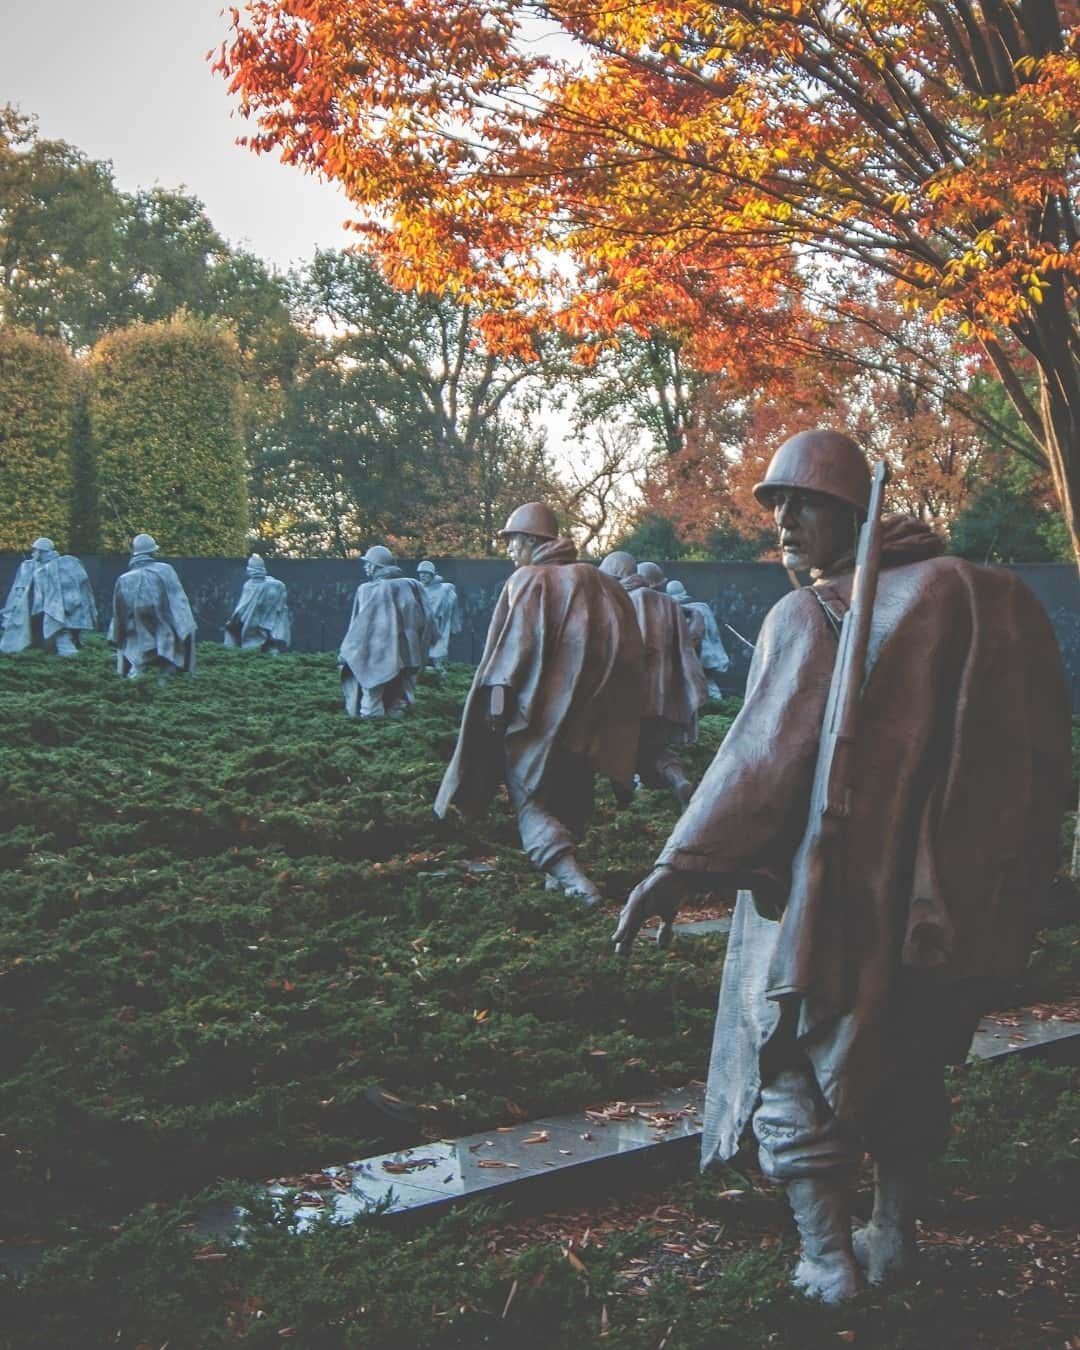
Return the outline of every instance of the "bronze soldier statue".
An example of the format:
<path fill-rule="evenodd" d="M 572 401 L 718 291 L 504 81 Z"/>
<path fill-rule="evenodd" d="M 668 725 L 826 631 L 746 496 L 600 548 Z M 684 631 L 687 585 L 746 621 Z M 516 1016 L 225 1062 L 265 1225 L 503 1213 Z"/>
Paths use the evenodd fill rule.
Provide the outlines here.
<path fill-rule="evenodd" d="M 655 590 L 631 554 L 616 550 L 601 562 L 601 571 L 617 578 L 630 597 L 643 641 L 645 666 L 642 687 L 641 724 L 638 770 L 643 785 L 650 788 L 669 787 L 682 807 L 689 801 L 694 788 L 674 746 L 696 742 L 699 710 L 706 700 L 705 676 L 680 606 L 663 592 L 664 576 L 658 566 Z"/>
<path fill-rule="evenodd" d="M 732 1156 L 751 1121 L 764 1173 L 786 1187 L 802 1238 L 795 1284 L 830 1303 L 852 1296 L 863 1283 L 905 1274 L 914 1256 L 915 1212 L 929 1162 L 943 1145 L 947 1123 L 944 1066 L 965 1058 L 979 1015 L 1022 969 L 1029 947 L 1033 899 L 1057 869 L 1061 818 L 1069 797 L 1069 700 L 1055 635 L 1038 601 L 1014 574 L 943 556 L 943 541 L 913 517 L 886 516 L 876 528 L 880 569 L 871 605 L 859 588 L 873 560 L 868 542 L 855 566 L 856 536 L 868 512 L 870 473 L 856 443 L 832 430 L 798 434 L 780 447 L 754 494 L 775 516 L 784 566 L 810 572 L 814 584 L 790 593 L 769 612 L 756 645 L 743 708 L 651 873 L 631 894 L 614 937 L 625 952 L 645 917 L 658 912 L 668 925 L 687 891 L 735 883 L 740 888 L 721 985 L 703 1131 L 703 1166 Z M 875 1161 L 874 1216 L 852 1239 L 849 1200 L 852 1172 L 865 1150 Z M 843 706 L 857 715 L 854 737 L 837 720 Z M 846 787 L 837 793 L 830 773 L 843 761 Z M 861 659 L 850 640 L 858 630 L 867 644 Z"/>
<path fill-rule="evenodd" d="M 591 565 L 580 563 L 572 540 L 560 536 L 555 515 L 545 504 L 532 502 L 515 509 L 501 533 L 515 567 L 499 598 L 464 711 L 457 745 L 436 798 L 435 813 L 444 817 L 453 803 L 468 818 L 484 812 L 501 779 L 517 814 L 523 847 L 532 863 L 547 874 L 548 884 L 593 906 L 601 899 L 596 886 L 581 868 L 574 853 L 592 812 L 595 773 L 606 775 L 625 794 L 630 794 L 637 752 L 642 645 L 630 600 L 620 585 Z"/>

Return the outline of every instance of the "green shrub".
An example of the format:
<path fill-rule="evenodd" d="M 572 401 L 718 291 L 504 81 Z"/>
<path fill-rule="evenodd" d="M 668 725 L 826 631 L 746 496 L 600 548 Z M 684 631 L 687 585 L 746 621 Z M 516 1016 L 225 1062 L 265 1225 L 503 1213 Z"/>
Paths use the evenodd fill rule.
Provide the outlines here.
<path fill-rule="evenodd" d="M 72 481 L 72 443 L 78 392 L 78 373 L 74 362 L 60 342 L 18 330 L 0 326 L 0 550 L 26 550 L 35 536 L 50 536 L 62 551 L 69 545 Z"/>
<path fill-rule="evenodd" d="M 248 512 L 241 418 L 241 358 L 234 339 L 209 323 L 181 315 L 162 323 L 132 326 L 101 338 L 91 356 L 90 424 L 97 482 L 101 545 L 106 552 L 124 552 L 137 531 L 151 532 L 164 553 L 192 556 L 239 555 L 245 548 Z"/>

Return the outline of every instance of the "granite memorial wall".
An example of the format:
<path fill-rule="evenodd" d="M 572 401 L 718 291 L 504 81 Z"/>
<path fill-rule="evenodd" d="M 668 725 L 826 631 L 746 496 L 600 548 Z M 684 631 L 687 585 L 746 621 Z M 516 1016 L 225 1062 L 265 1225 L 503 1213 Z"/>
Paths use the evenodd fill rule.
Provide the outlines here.
<path fill-rule="evenodd" d="M 743 691 L 751 652 L 724 624 L 728 624 L 753 643 L 767 610 L 791 588 L 786 571 L 777 563 L 674 562 L 662 564 L 668 578 L 681 580 L 693 598 L 711 605 L 733 664 L 720 683 L 727 693 Z M 336 651 L 346 630 L 357 585 L 364 581 L 363 565 L 356 560 L 272 558 L 267 568 L 287 586 L 293 623 L 292 649 L 298 651 Z M 482 652 L 487 628 L 498 594 L 513 569 L 508 559 L 433 559 L 444 579 L 458 588 L 463 629 L 450 639 L 450 660 L 476 664 Z M 219 641 L 245 579 L 245 558 L 184 558 L 161 554 L 180 574 L 195 614 L 199 640 Z M 1014 566 L 1045 606 L 1056 632 L 1071 683 L 1073 708 L 1080 712 L 1080 577 L 1072 564 Z M 96 599 L 101 629 L 107 624 L 115 579 L 127 568 L 127 556 L 83 557 Z M 19 564 L 27 554 L 0 552 L 0 598 L 7 593 Z M 398 560 L 406 576 L 415 576 L 418 560 Z"/>

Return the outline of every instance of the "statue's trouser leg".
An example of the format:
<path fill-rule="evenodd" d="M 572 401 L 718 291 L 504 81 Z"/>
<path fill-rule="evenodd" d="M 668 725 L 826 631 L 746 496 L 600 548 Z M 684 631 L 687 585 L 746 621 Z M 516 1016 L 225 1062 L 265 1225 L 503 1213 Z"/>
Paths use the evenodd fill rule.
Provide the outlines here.
<path fill-rule="evenodd" d="M 348 667 L 341 667 L 341 683 L 345 711 L 348 716 L 355 717 L 359 715 L 361 690 L 358 683 Z"/>
<path fill-rule="evenodd" d="M 73 637 L 71 630 L 62 629 L 55 636 L 55 649 L 57 654 L 63 656 L 71 656 L 78 655 L 79 649 Z"/>
<path fill-rule="evenodd" d="M 871 1283 L 877 1283 L 907 1274 L 916 1256 L 916 1218 L 925 1194 L 929 1163 L 942 1152 L 948 1133 L 949 1108 L 944 1076 L 946 1062 L 962 1059 L 975 1028 L 983 1000 L 976 989 L 938 984 L 930 974 L 908 971 L 899 979 L 885 1052 L 889 1067 L 865 1124 L 866 1145 L 875 1163 L 874 1209 L 870 1222 L 855 1232 L 855 1255 Z"/>
<path fill-rule="evenodd" d="M 392 713 L 396 711 L 406 711 L 414 705 L 417 676 L 417 670 L 410 668 L 404 668 L 393 683 L 393 693 L 388 685 L 384 696 L 388 712 Z"/>
<path fill-rule="evenodd" d="M 363 688 L 359 711 L 359 717 L 364 718 L 377 718 L 385 716 L 384 695 L 387 685 L 379 685 Z"/>
<path fill-rule="evenodd" d="M 792 1280 L 810 1296 L 835 1303 L 855 1295 L 862 1283 L 852 1246 L 850 1200 L 851 1180 L 858 1154 L 857 1145 L 838 1123 L 823 1097 L 808 1062 L 795 1051 L 762 1087 L 761 1101 L 752 1121 L 762 1170 L 771 1180 L 785 1186 L 800 1235 L 801 1255 Z"/>
<path fill-rule="evenodd" d="M 506 779 L 508 794 L 516 812 L 524 851 L 535 866 L 545 870 L 560 858 L 573 854 L 576 844 L 582 838 L 593 808 L 594 778 L 592 769 L 585 756 L 573 754 L 561 754 L 556 750 L 539 794 L 528 795 L 516 775 L 512 765 L 508 765 Z"/>
<path fill-rule="evenodd" d="M 673 791 L 681 805 L 685 806 L 692 794 L 692 786 L 680 758 L 670 744 L 673 727 L 665 718 L 646 718 L 641 721 L 638 760 L 638 770 L 643 784 L 650 788 L 668 787 Z"/>

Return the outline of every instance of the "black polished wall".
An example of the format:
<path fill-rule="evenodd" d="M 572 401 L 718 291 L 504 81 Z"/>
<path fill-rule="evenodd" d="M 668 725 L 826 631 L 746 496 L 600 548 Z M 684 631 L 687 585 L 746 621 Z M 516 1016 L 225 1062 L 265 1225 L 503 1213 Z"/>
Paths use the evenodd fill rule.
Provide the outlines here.
<path fill-rule="evenodd" d="M 769 608 L 791 588 L 787 573 L 775 563 L 678 562 L 663 565 L 669 578 L 682 580 L 692 597 L 711 604 L 733 663 L 724 687 L 735 693 L 743 689 L 751 652 L 723 626 L 729 623 L 752 643 Z M 356 586 L 364 579 L 362 563 L 332 559 L 274 559 L 267 566 L 288 588 L 293 624 L 293 647 L 305 651 L 331 651 L 337 648 L 346 629 Z M 488 559 L 434 559 L 441 575 L 457 587 L 463 608 L 463 631 L 451 640 L 451 660 L 475 663 L 482 652 L 487 626 L 500 589 L 512 569 L 508 561 Z M 1074 565 L 1018 565 L 1012 569 L 1029 584 L 1046 609 L 1057 634 L 1072 687 L 1074 709 L 1080 711 L 1080 578 Z M 175 558 L 162 556 L 179 572 L 195 612 L 199 640 L 221 640 L 223 626 L 235 603 L 245 579 L 245 560 L 220 558 Z M 82 558 L 97 597 L 100 629 L 107 627 L 115 578 L 128 566 L 123 557 Z M 5 598 L 16 568 L 25 555 L 0 553 L 0 596 Z M 415 560 L 401 563 L 406 575 L 415 575 Z"/>

